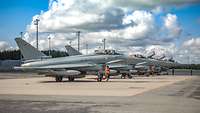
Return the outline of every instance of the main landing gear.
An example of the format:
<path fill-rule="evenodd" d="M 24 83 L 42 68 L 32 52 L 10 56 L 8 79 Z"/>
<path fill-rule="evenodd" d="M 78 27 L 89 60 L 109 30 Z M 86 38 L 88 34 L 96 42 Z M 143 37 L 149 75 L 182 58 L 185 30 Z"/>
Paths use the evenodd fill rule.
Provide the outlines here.
<path fill-rule="evenodd" d="M 71 76 L 69 76 L 68 79 L 70 82 L 73 82 L 75 78 Z"/>
<path fill-rule="evenodd" d="M 55 78 L 56 82 L 62 82 L 63 77 L 61 76 L 56 76 Z"/>
<path fill-rule="evenodd" d="M 122 73 L 121 78 L 125 79 L 126 77 L 130 79 L 132 79 L 132 78 L 131 74 Z"/>
<path fill-rule="evenodd" d="M 63 78 L 63 76 L 56 76 L 55 78 L 56 82 L 62 82 Z M 69 76 L 68 79 L 70 82 L 74 81 L 76 79 L 72 76 Z"/>

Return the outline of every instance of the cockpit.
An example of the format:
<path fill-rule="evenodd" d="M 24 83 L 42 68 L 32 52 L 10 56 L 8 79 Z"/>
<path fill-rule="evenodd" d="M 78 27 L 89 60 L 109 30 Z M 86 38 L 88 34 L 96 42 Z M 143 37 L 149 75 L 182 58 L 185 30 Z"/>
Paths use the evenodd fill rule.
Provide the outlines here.
<path fill-rule="evenodd" d="M 132 56 L 139 58 L 147 58 L 142 55 L 140 54 L 135 54 Z"/>
<path fill-rule="evenodd" d="M 120 55 L 122 54 L 118 53 L 114 50 L 110 49 L 105 49 L 107 50 L 95 50 L 95 54 L 100 55 Z"/>

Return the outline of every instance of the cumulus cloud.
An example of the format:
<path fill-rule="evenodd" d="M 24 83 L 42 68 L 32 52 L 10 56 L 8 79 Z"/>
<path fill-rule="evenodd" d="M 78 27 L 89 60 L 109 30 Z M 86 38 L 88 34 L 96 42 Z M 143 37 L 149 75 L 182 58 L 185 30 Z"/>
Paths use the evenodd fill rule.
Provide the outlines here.
<path fill-rule="evenodd" d="M 193 47 L 197 48 L 195 47 L 200 48 L 200 37 L 196 37 L 198 38 L 191 38 L 191 39 L 184 42 L 183 45 L 185 47 L 190 47 L 193 48 Z"/>
<path fill-rule="evenodd" d="M 177 17 L 176 15 L 172 14 L 170 14 L 170 13 L 165 16 L 167 17 L 164 17 L 164 26 L 168 33 L 169 38 L 175 38 L 179 37 L 182 30 L 178 22 Z"/>
<path fill-rule="evenodd" d="M 114 9 L 109 11 L 102 15 L 107 15 L 107 16 L 103 23 L 104 26 L 122 26 L 118 28 L 105 27 L 107 28 L 107 30 L 101 27 L 95 26 L 93 27 L 97 27 L 99 31 L 90 30 L 90 32 L 84 32 L 85 29 L 89 29 L 87 24 L 85 27 L 82 31 L 81 30 L 82 34 L 81 36 L 83 40 L 84 39 L 83 43 L 86 42 L 90 44 L 88 45 L 93 45 L 97 44 L 97 45 L 105 38 L 106 38 L 109 44 L 114 48 L 116 44 L 113 43 L 120 43 L 124 45 L 125 46 L 138 45 L 138 43 L 136 43 L 136 40 L 143 39 L 145 40 L 145 42 L 141 41 L 139 45 L 141 46 L 142 45 L 146 42 L 150 42 L 151 41 L 147 39 L 149 34 L 155 35 L 154 34 L 155 28 L 154 30 L 155 25 L 154 21 L 154 17 L 150 12 L 142 10 L 137 10 L 128 15 L 129 14 L 125 15 L 115 11 L 119 9 L 112 8 Z M 53 33 L 56 40 L 52 41 L 55 43 L 59 42 L 63 42 L 63 45 L 67 43 L 63 39 L 72 41 L 72 43 L 76 43 L 76 37 L 74 32 L 57 33 L 58 30 L 62 31 L 63 29 L 64 28 L 60 27 L 58 29 L 53 32 L 57 32 Z M 29 32 L 25 35 L 26 39 L 34 45 L 35 45 L 35 40 L 34 27 L 33 23 L 32 21 L 33 30 L 29 28 L 28 29 Z M 47 33 L 42 33 L 42 32 L 39 34 L 41 42 L 46 42 L 47 38 Z M 72 27 L 67 25 L 69 24 L 64 24 L 62 25 L 70 28 Z M 48 29 L 44 28 L 46 27 L 42 28 L 40 24 L 40 29 L 46 29 L 48 32 Z M 44 49 L 48 46 L 44 46 L 40 49 Z M 61 14 L 58 18 L 59 18 L 63 17 L 62 16 Z M 117 19 L 115 19 L 117 17 L 121 17 Z M 82 24 L 83 25 L 78 25 L 80 26 L 84 25 Z M 90 25 L 89 27 L 92 28 Z M 40 15 L 43 16 L 43 14 Z"/>
<path fill-rule="evenodd" d="M 188 4 L 192 4 L 199 3 L 200 1 L 198 0 L 128 0 L 124 1 L 120 0 L 109 0 L 113 2 L 113 4 L 118 5 L 116 6 L 127 7 L 131 8 L 138 7 L 142 7 L 151 8 L 157 6 L 167 6 L 171 5 L 178 6 L 182 6 Z"/>
<path fill-rule="evenodd" d="M 197 56 L 200 56 L 200 50 L 199 52 L 200 48 L 200 37 L 196 37 L 198 38 L 193 38 L 186 41 L 182 44 L 182 49 L 183 47 L 186 51 L 187 49 L 187 53 L 190 54 Z"/>
<path fill-rule="evenodd" d="M 68 46 L 71 42 L 74 46 L 74 43 L 76 39 L 75 33 L 49 33 L 51 34 L 47 33 L 39 33 L 39 49 L 42 50 L 48 50 L 49 48 L 49 37 L 50 39 L 50 47 L 51 45 L 52 49 L 61 50 L 65 50 L 64 47 L 64 46 L 68 44 Z M 35 33 L 25 33 L 24 38 L 24 39 L 32 45 L 36 47 L 36 38 Z"/>
<path fill-rule="evenodd" d="M 165 2 L 161 1 L 157 1 L 135 0 L 120 1 L 118 0 L 95 0 L 97 1 L 89 0 L 67 0 L 69 1 L 63 0 L 50 0 L 49 6 L 49 10 L 38 15 L 35 15 L 32 22 L 27 28 L 29 32 L 34 32 L 35 27 L 34 22 L 35 19 L 38 18 L 40 19 L 40 25 L 39 23 L 40 31 L 43 32 L 70 32 L 79 30 L 84 31 L 94 31 L 103 30 L 120 29 L 126 27 L 122 23 L 124 16 L 125 15 L 132 10 L 132 8 L 127 6 L 128 5 L 132 5 L 130 6 L 135 7 L 140 4 L 143 6 L 147 5 L 154 6 L 153 8 L 152 6 L 153 12 L 159 13 L 162 9 L 159 5 L 164 4 L 174 4 L 174 1 Z M 186 0 L 184 1 L 185 0 L 181 1 L 177 1 L 176 3 L 184 4 L 185 3 L 190 2 Z M 193 2 L 189 1 L 192 3 L 196 1 L 195 0 Z"/>
<path fill-rule="evenodd" d="M 180 47 L 176 54 L 177 56 L 177 60 L 181 61 L 179 62 L 188 63 L 200 63 L 199 58 L 200 60 L 200 37 L 194 37 L 196 38 L 192 38 L 184 41 Z"/>
<path fill-rule="evenodd" d="M 8 43 L 4 41 L 0 41 L 0 51 L 2 51 L 7 50 L 11 48 L 9 44 Z"/>
<path fill-rule="evenodd" d="M 155 51 L 158 56 L 166 55 L 171 56 L 178 50 L 173 42 L 175 38 L 176 39 L 180 36 L 182 29 L 177 16 L 169 13 L 163 16 L 163 17 L 158 25 L 156 16 L 163 11 L 165 6 L 174 4 L 177 5 L 192 4 L 198 2 L 197 0 L 190 0 L 174 1 L 170 0 L 166 1 L 142 0 L 128 0 L 124 1 L 118 0 L 62 0 L 50 0 L 49 5 L 49 10 L 34 16 L 32 22 L 27 27 L 27 32 L 25 35 L 25 39 L 33 45 L 35 46 L 35 28 L 34 21 L 36 18 L 40 18 L 39 25 L 39 49 L 48 49 L 48 38 L 50 34 L 51 40 L 51 45 L 53 49 L 65 50 L 64 46 L 67 44 L 71 44 L 73 47 L 77 48 L 77 40 L 76 31 L 81 31 L 81 50 L 86 54 L 86 44 L 88 44 L 88 53 L 90 53 L 95 49 L 97 49 L 103 45 L 102 41 L 105 37 L 106 41 L 106 47 L 116 49 L 120 51 L 124 51 L 129 54 L 134 54 L 139 53 L 143 54 L 148 52 Z"/>
<path fill-rule="evenodd" d="M 154 27 L 155 23 L 154 25 L 154 19 L 153 15 L 149 12 L 145 11 L 139 11 L 137 10 L 135 11 L 131 14 L 128 15 L 124 17 L 123 22 L 125 24 L 127 24 L 134 23 L 135 25 L 127 27 L 124 31 L 124 35 L 123 37 L 127 38 L 125 39 L 140 38 L 147 37 L 148 34 L 153 34 L 150 32 L 153 32 L 155 25 Z"/>
<path fill-rule="evenodd" d="M 39 15 L 34 16 L 31 25 L 28 26 L 28 30 L 33 33 L 35 28 L 34 24 L 34 20 L 38 18 L 40 19 L 40 23 L 39 27 L 41 32 L 47 32 L 51 31 L 55 32 L 70 32 L 79 30 L 84 31 L 99 30 L 106 29 L 104 30 L 113 29 L 117 29 L 122 27 L 124 27 L 119 25 L 121 25 L 124 14 L 123 10 L 117 7 L 111 7 L 105 4 L 108 3 L 104 0 L 100 1 L 86 0 L 79 1 L 81 0 L 67 0 L 69 1 L 64 0 L 60 0 L 54 1 L 56 0 L 51 0 L 49 4 L 49 10 L 45 12 L 43 12 Z"/>

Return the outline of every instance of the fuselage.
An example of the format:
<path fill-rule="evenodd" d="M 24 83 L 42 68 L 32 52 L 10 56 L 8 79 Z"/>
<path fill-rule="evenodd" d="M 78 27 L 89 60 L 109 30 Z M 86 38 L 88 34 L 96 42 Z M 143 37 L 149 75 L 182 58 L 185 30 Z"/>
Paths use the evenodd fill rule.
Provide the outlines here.
<path fill-rule="evenodd" d="M 107 62 L 118 59 L 122 59 L 125 57 L 122 55 L 78 55 L 76 56 L 61 57 L 59 58 L 45 59 L 38 61 L 31 62 L 22 64 L 22 67 L 39 67 L 43 66 L 56 65 L 67 64 L 71 64 L 88 63 L 101 64 L 105 64 Z"/>

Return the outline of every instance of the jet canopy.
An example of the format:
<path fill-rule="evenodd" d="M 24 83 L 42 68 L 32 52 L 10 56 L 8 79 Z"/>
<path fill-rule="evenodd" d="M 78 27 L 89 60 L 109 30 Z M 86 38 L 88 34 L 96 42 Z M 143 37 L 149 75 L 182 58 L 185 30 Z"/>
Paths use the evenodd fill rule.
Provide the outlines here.
<path fill-rule="evenodd" d="M 107 50 L 97 50 L 93 51 L 96 53 L 94 54 L 101 55 L 122 55 L 114 50 L 110 49 L 105 49 Z"/>
<path fill-rule="evenodd" d="M 135 57 L 140 58 L 147 58 L 143 56 L 144 55 L 138 54 L 134 54 L 136 55 L 132 55 Z"/>

